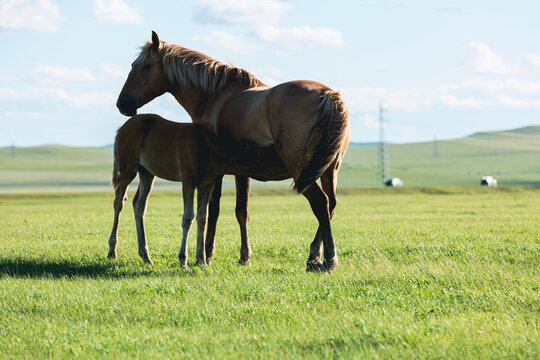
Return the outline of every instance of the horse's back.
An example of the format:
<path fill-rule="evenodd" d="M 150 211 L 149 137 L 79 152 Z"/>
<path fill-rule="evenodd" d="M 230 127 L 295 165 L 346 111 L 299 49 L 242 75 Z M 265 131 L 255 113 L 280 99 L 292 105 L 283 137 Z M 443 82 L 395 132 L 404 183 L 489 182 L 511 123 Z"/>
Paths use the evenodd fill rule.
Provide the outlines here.
<path fill-rule="evenodd" d="M 341 99 L 338 93 L 334 92 L 328 87 L 320 83 L 312 81 L 291 81 L 271 87 L 260 86 L 244 90 L 231 97 L 223 107 L 219 117 L 215 119 L 218 128 L 217 135 L 220 139 L 230 139 L 233 145 L 242 147 L 245 153 L 253 153 L 249 149 L 258 148 L 267 149 L 276 154 L 281 160 L 283 168 L 279 172 L 283 175 L 289 173 L 295 180 L 299 176 L 302 167 L 306 165 L 318 142 L 313 136 L 313 129 L 319 126 L 326 98 L 331 98 L 330 102 Z M 254 174 L 257 166 L 263 162 L 258 161 L 253 164 Z M 263 170 L 261 164 L 260 169 L 262 174 Z"/>
<path fill-rule="evenodd" d="M 223 139 L 229 139 L 234 142 L 239 143 L 247 141 L 258 147 L 266 147 L 273 144 L 272 135 L 269 128 L 267 119 L 266 98 L 272 88 L 264 86 L 246 89 L 236 93 L 228 99 L 213 120 L 217 123 L 212 127 L 216 129 L 216 135 Z"/>

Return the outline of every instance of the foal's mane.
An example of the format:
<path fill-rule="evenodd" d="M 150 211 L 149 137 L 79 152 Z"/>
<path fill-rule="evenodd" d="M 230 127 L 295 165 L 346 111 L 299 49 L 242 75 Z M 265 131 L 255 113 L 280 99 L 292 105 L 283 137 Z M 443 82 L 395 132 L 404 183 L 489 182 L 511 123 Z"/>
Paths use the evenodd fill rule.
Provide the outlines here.
<path fill-rule="evenodd" d="M 209 94 L 213 94 L 217 93 L 227 86 L 233 84 L 248 88 L 265 85 L 253 75 L 247 71 L 231 65 L 224 64 L 202 53 L 177 45 L 169 44 L 161 40 L 158 52 L 161 56 L 165 74 L 169 81 L 177 84 L 184 88 L 193 87 L 197 88 Z M 141 53 L 138 59 L 140 61 L 152 56 L 152 42 L 149 42 L 142 47 Z"/>

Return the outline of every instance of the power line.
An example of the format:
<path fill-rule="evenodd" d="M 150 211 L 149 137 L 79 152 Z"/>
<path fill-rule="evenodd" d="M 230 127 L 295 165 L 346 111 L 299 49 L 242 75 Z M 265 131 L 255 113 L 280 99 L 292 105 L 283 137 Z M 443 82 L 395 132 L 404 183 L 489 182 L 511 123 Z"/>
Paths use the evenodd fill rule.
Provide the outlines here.
<path fill-rule="evenodd" d="M 390 178 L 389 164 L 389 160 L 385 141 L 384 126 L 384 112 L 383 108 L 382 103 L 380 103 L 379 112 L 379 132 L 380 140 L 378 149 L 379 161 L 379 171 L 378 175 L 379 185 L 384 186 L 386 181 L 386 180 Z"/>

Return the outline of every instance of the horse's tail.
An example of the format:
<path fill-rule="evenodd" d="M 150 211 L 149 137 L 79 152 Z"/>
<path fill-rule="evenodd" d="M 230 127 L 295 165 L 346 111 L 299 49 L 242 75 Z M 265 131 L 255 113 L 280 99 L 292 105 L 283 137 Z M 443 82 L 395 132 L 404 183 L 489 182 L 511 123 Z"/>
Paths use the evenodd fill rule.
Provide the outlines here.
<path fill-rule="evenodd" d="M 118 133 L 116 137 L 115 136 L 115 141 L 113 149 L 114 157 L 113 165 L 112 180 L 111 182 L 114 189 L 118 186 L 120 179 L 120 174 L 118 162 Z"/>
<path fill-rule="evenodd" d="M 349 112 L 339 92 L 335 92 L 328 90 L 321 95 L 321 101 L 314 112 L 320 111 L 320 118 L 310 133 L 307 139 L 305 149 L 308 149 L 305 153 L 299 176 L 295 180 L 294 187 L 298 193 L 303 193 L 307 187 L 318 179 L 336 158 L 345 145 L 344 142 L 348 139 L 347 134 L 349 130 Z"/>

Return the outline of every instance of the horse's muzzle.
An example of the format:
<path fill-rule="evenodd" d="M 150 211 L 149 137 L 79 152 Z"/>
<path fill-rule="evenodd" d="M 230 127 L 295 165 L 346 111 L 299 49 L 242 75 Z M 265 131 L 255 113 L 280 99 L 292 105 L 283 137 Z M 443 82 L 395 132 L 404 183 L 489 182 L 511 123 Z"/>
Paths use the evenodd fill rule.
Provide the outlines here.
<path fill-rule="evenodd" d="M 117 101 L 116 105 L 121 114 L 125 115 L 126 116 L 132 116 L 137 114 L 137 103 L 134 97 L 130 95 L 123 95 L 125 96 L 120 96 Z"/>

